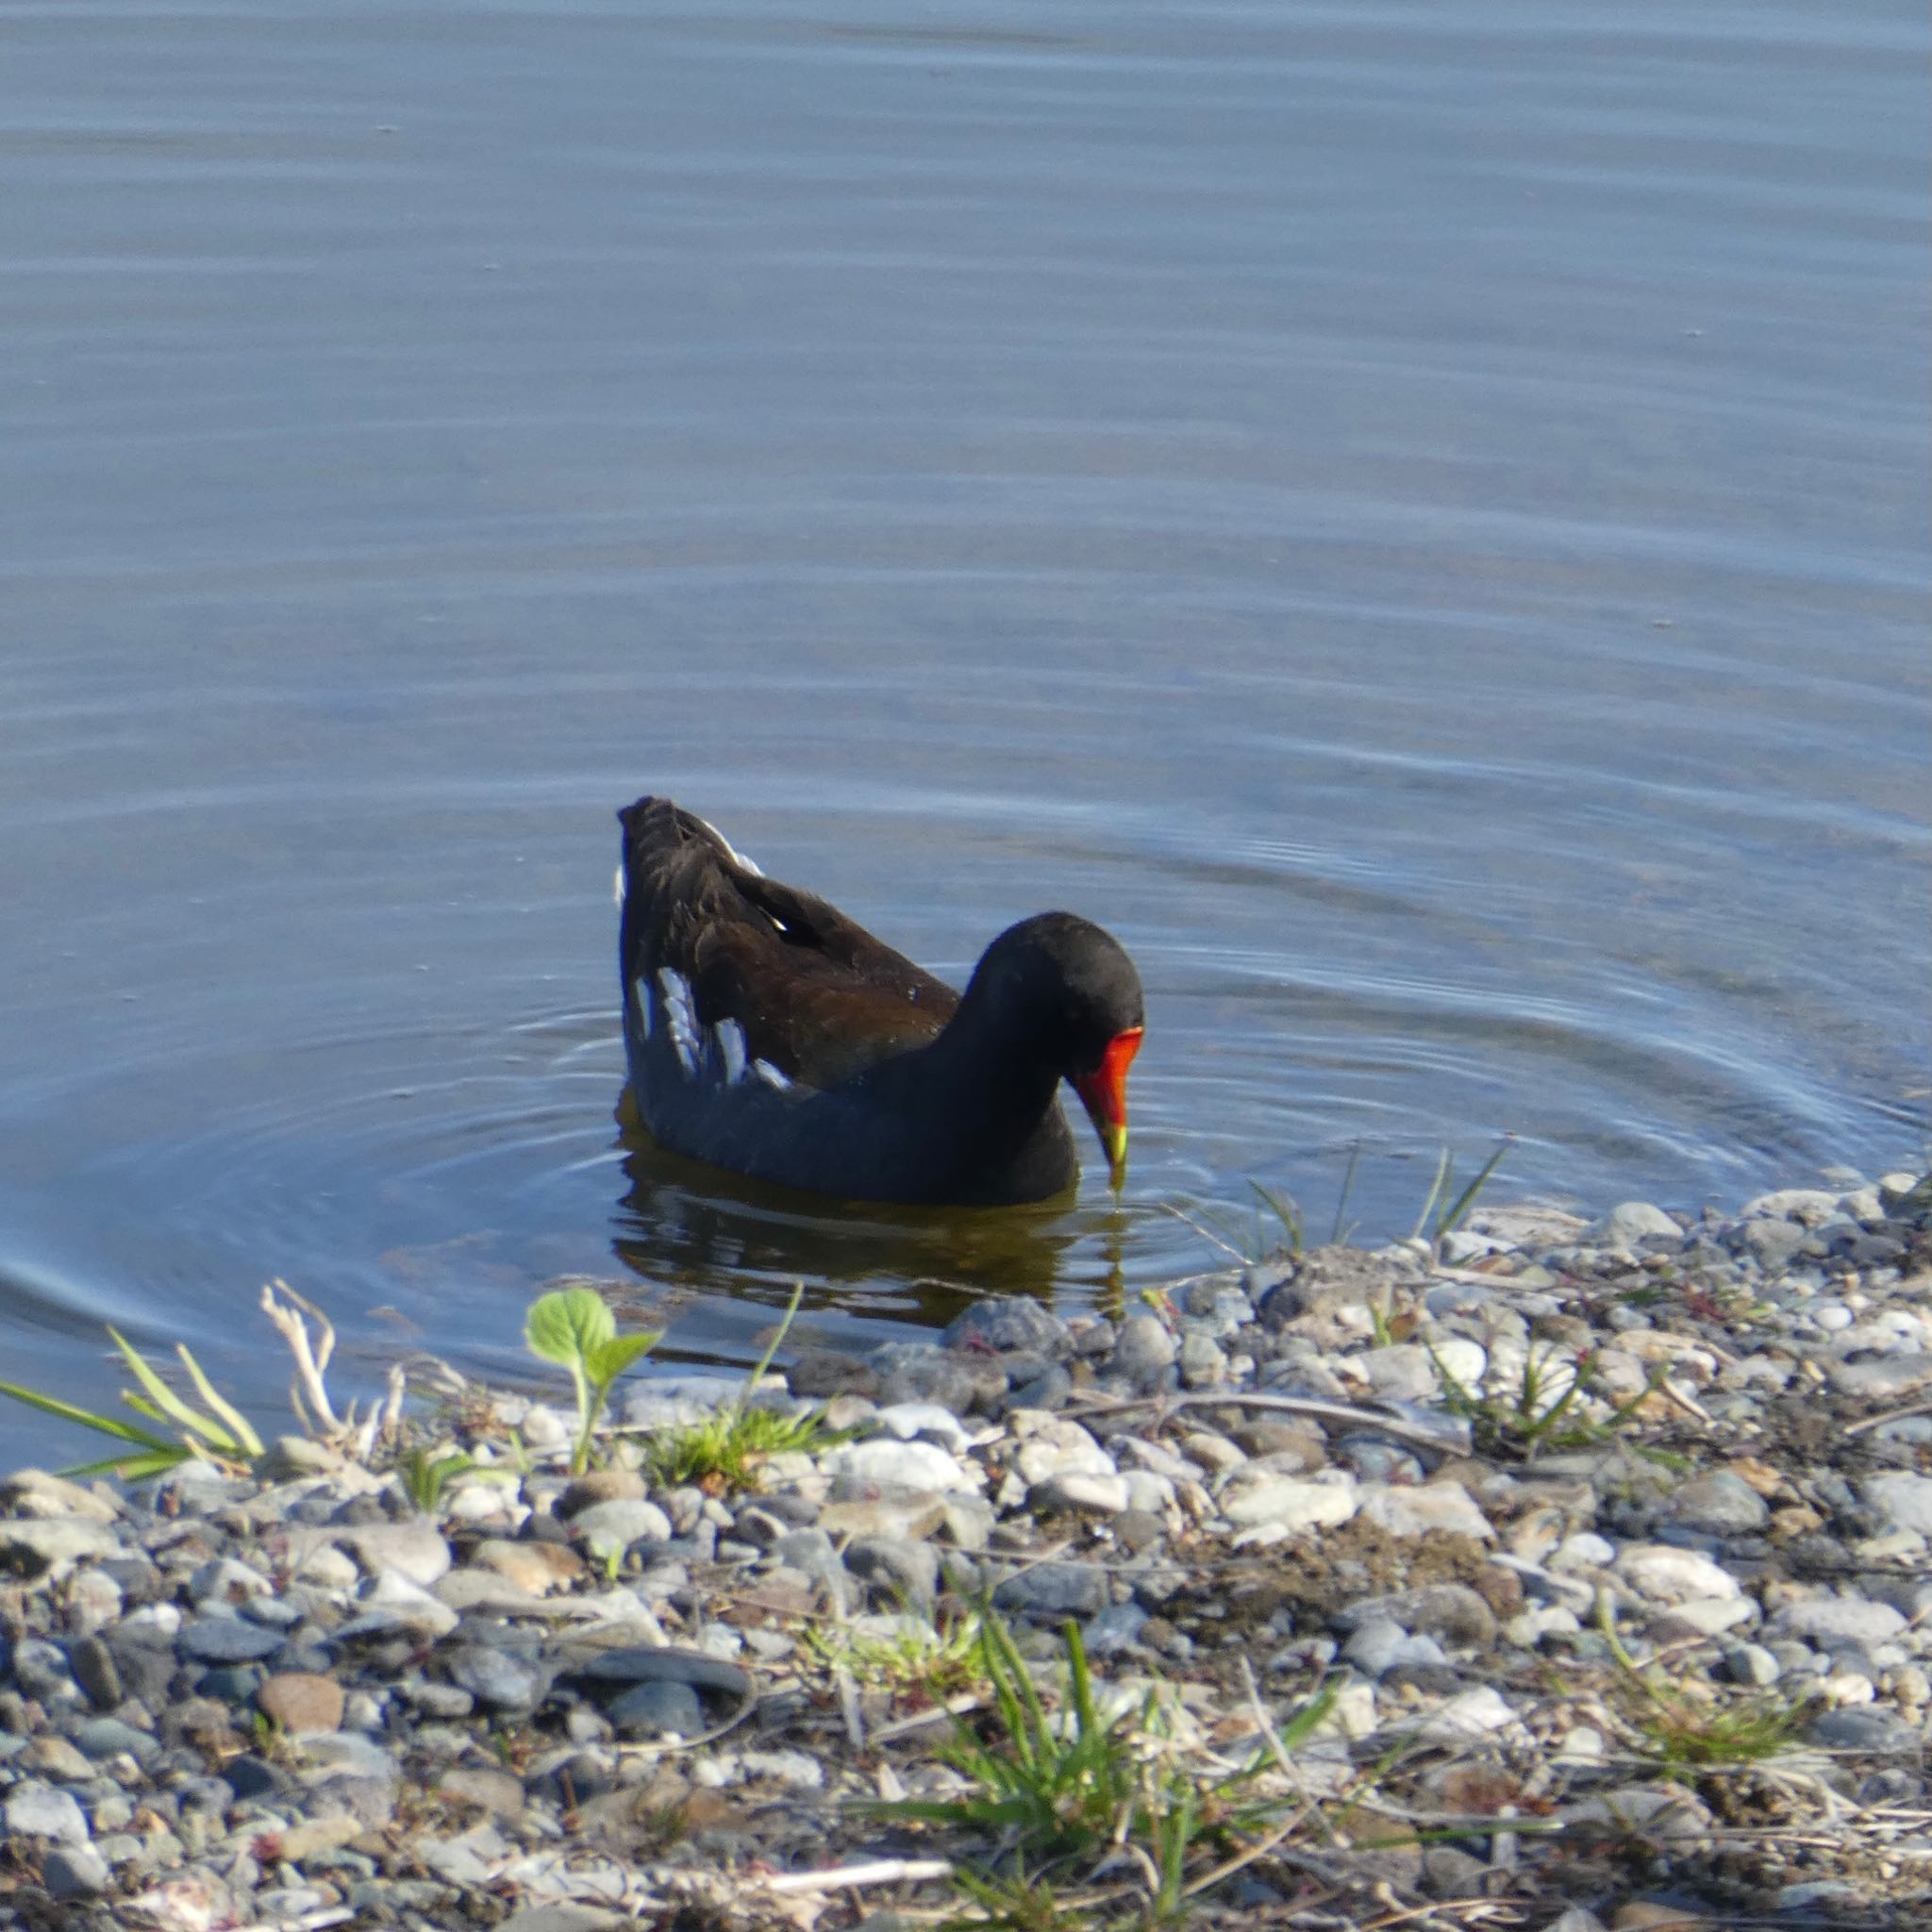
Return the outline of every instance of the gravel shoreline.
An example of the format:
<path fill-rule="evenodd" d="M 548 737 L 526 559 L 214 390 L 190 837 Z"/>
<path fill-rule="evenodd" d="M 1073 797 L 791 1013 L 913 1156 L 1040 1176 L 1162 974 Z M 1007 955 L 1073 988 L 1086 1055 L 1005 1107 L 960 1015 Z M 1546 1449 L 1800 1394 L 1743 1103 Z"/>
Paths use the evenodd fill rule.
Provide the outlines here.
<path fill-rule="evenodd" d="M 862 1357 L 800 1349 L 758 1405 L 826 1404 L 845 1441 L 771 1458 L 747 1494 L 652 1486 L 632 1462 L 641 1437 L 737 1400 L 738 1380 L 642 1374 L 621 1386 L 605 1467 L 570 1476 L 568 1414 L 445 1375 L 413 1437 L 477 1458 L 421 1515 L 396 1476 L 315 1439 L 286 1437 L 245 1476 L 198 1464 L 129 1487 L 19 1471 L 0 1485 L 0 1928 L 505 1927 L 513 1932 L 935 1924 L 963 1909 L 943 1871 L 992 1871 L 992 1842 L 877 1811 L 877 1801 L 957 1797 L 941 1672 L 889 1668 L 924 1629 L 989 1596 L 1028 1656 L 1059 1660 L 1072 1619 L 1112 1708 L 1157 1697 L 1161 1748 L 1194 1765 L 1249 1766 L 1278 1824 L 1203 1849 L 1181 1924 L 1252 1927 L 1899 1927 L 1932 1924 L 1932 1186 L 1915 1174 L 1830 1179 L 1695 1218 L 1629 1202 L 1591 1224 L 1541 1206 L 1482 1208 L 1438 1243 L 1325 1247 L 1199 1274 L 1123 1313 L 1064 1321 L 1022 1297 L 976 1304 L 933 1341 L 892 1341 Z M 1058 1876 L 1066 1924 L 1138 1924 L 1152 1880 L 1124 1854 Z M 1325 1684 L 1322 1722 L 1287 1747 L 1281 1733 Z M 1758 1756 L 1722 1748 L 1760 1721 L 1774 1735 Z"/>

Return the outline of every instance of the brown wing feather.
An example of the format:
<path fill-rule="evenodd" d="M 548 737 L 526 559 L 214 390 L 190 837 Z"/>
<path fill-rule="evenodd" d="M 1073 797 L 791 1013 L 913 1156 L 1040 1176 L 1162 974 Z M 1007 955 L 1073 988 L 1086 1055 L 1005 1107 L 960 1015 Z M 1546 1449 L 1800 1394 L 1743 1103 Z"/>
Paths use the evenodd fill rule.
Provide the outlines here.
<path fill-rule="evenodd" d="M 630 906 L 640 950 L 653 966 L 669 965 L 691 981 L 699 1018 L 707 1026 L 730 1018 L 743 1029 L 749 1058 L 765 1059 L 796 1082 L 822 1089 L 931 1040 L 953 1015 L 959 995 L 822 899 L 750 872 L 708 824 L 665 801 L 646 800 L 625 815 L 630 838 L 629 891 L 643 902 Z"/>

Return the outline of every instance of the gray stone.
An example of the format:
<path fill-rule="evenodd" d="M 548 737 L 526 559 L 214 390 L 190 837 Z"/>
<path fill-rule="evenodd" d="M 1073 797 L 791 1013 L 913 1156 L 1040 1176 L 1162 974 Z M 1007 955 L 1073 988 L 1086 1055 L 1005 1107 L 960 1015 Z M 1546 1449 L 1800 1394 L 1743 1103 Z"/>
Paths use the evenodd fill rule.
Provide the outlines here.
<path fill-rule="evenodd" d="M 1154 1314 L 1135 1314 L 1123 1323 L 1110 1365 L 1113 1371 L 1137 1388 L 1152 1387 L 1174 1362 L 1177 1351 L 1174 1339 L 1165 1324 Z"/>
<path fill-rule="evenodd" d="M 201 1617 L 183 1624 L 176 1638 L 176 1646 L 185 1657 L 208 1665 L 223 1665 L 262 1660 L 280 1652 L 286 1639 L 279 1633 L 233 1617 Z"/>
<path fill-rule="evenodd" d="M 38 1638 L 23 1638 L 14 1645 L 11 1659 L 12 1675 L 22 1692 L 45 1704 L 71 1704 L 80 1701 L 82 1692 L 72 1677 L 66 1652 L 58 1645 Z"/>
<path fill-rule="evenodd" d="M 125 1753 L 145 1766 L 158 1756 L 163 1746 L 156 1736 L 112 1716 L 102 1716 L 87 1720 L 75 1728 L 73 1740 L 90 1758 L 99 1759 Z"/>
<path fill-rule="evenodd" d="M 1723 1472 L 1691 1478 L 1676 1491 L 1669 1503 L 1672 1521 L 1688 1529 L 1722 1538 L 1757 1534 L 1767 1525 L 1770 1512 L 1766 1502 L 1739 1476 Z"/>
<path fill-rule="evenodd" d="M 8 1835 L 53 1840 L 72 1845 L 87 1845 L 91 1835 L 87 1818 L 71 1792 L 34 1781 L 24 1781 L 12 1787 L 5 1799 L 4 1817 Z"/>
<path fill-rule="evenodd" d="M 10 1570 L 31 1578 L 85 1558 L 103 1557 L 118 1550 L 119 1544 L 111 1529 L 80 1516 L 48 1519 L 0 1519 L 0 1569 Z"/>
<path fill-rule="evenodd" d="M 446 1661 L 450 1679 L 483 1705 L 521 1716 L 535 1711 L 549 1689 L 549 1674 L 535 1660 L 491 1646 L 474 1643 L 456 1650 Z"/>
<path fill-rule="evenodd" d="M 993 1595 L 996 1607 L 1035 1617 L 1092 1616 L 1107 1606 L 1109 1595 L 1106 1573 L 1095 1565 L 1074 1562 L 1056 1562 L 1041 1564 L 1008 1576 L 998 1585 Z"/>
<path fill-rule="evenodd" d="M 1744 1222 L 1739 1229 L 1738 1241 L 1766 1273 L 1778 1273 L 1790 1263 L 1808 1238 L 1808 1230 L 1800 1224 L 1781 1219 L 1757 1219 Z"/>
<path fill-rule="evenodd" d="M 1886 1642 L 1905 1627 L 1907 1620 L 1891 1605 L 1855 1598 L 1829 1597 L 1787 1603 L 1772 1620 L 1771 1630 L 1779 1637 L 1795 1637 L 1809 1641 L 1837 1641 L 1864 1644 Z"/>
<path fill-rule="evenodd" d="M 610 1721 L 624 1735 L 648 1737 L 674 1735 L 688 1739 L 700 1735 L 707 1727 L 703 1707 L 697 1693 L 688 1683 L 662 1680 L 637 1684 L 612 1700 L 606 1709 Z"/>
<path fill-rule="evenodd" d="M 1228 1366 L 1226 1354 L 1212 1338 L 1198 1330 L 1190 1330 L 1182 1339 L 1179 1354 L 1179 1375 L 1184 1388 L 1197 1390 L 1218 1386 L 1227 1378 Z"/>
<path fill-rule="evenodd" d="M 1932 1537 L 1932 1476 L 1905 1472 L 1890 1472 L 1865 1478 L 1861 1486 L 1864 1501 L 1879 1512 L 1889 1529 L 1912 1531 Z"/>
<path fill-rule="evenodd" d="M 1379 1677 L 1398 1666 L 1441 1665 L 1447 1661 L 1442 1650 L 1433 1638 L 1411 1635 L 1388 1619 L 1373 1619 L 1360 1624 L 1342 1647 L 1341 1656 L 1367 1677 Z"/>
<path fill-rule="evenodd" d="M 625 1684 L 662 1681 L 683 1682 L 702 1691 L 741 1701 L 753 1693 L 753 1680 L 745 1671 L 730 1661 L 681 1649 L 638 1645 L 601 1652 L 575 1668 L 575 1677 L 600 1683 Z"/>
<path fill-rule="evenodd" d="M 1149 1619 L 1149 1612 L 1137 1604 L 1130 1602 L 1123 1605 L 1110 1605 L 1094 1615 L 1086 1625 L 1082 1633 L 1085 1646 L 1090 1656 L 1104 1657 L 1117 1656 L 1136 1642 Z"/>
<path fill-rule="evenodd" d="M 438 1526 L 425 1517 L 395 1523 L 381 1523 L 349 1529 L 338 1539 L 372 1576 L 391 1569 L 424 1589 L 433 1585 L 451 1569 L 450 1547 Z"/>
<path fill-rule="evenodd" d="M 627 1915 L 600 1907 L 567 1902 L 524 1906 L 500 1922 L 496 1932 L 614 1932 L 636 1922 Z"/>
<path fill-rule="evenodd" d="M 1919 1730 L 1889 1712 L 1870 1707 L 1833 1709 L 1821 1714 L 1810 1725 L 1811 1740 L 1825 1748 L 1885 1756 L 1917 1755 L 1924 1750 L 1924 1739 Z"/>
<path fill-rule="evenodd" d="M 912 1401 L 932 1402 L 959 1416 L 997 1401 L 1007 1388 L 1006 1371 L 991 1356 L 971 1356 L 930 1343 L 887 1342 L 873 1350 L 866 1359 L 870 1369 L 878 1378 L 877 1396 L 887 1406 Z"/>
<path fill-rule="evenodd" d="M 1038 1302 L 1026 1296 L 999 1296 L 970 1306 L 944 1329 L 942 1339 L 947 1347 L 961 1350 L 984 1350 L 999 1354 L 1024 1351 L 1059 1357 L 1071 1351 L 1071 1337 L 1064 1324 Z"/>
<path fill-rule="evenodd" d="M 58 1901 L 97 1897 L 108 1890 L 111 1876 L 106 1860 L 92 1844 L 58 1844 L 49 1851 L 42 1862 L 42 1882 L 50 1895 Z"/>
<path fill-rule="evenodd" d="M 1331 1625 L 1347 1633 L 1377 1620 L 1391 1622 L 1407 1633 L 1433 1636 L 1456 1647 L 1486 1649 L 1495 1641 L 1497 1631 L 1495 1616 L 1487 1601 L 1471 1587 L 1443 1583 L 1361 1600 L 1336 1612 L 1330 1619 Z"/>
<path fill-rule="evenodd" d="M 1629 1201 L 1613 1208 L 1607 1216 L 1588 1230 L 1587 1239 L 1609 1247 L 1635 1248 L 1647 1238 L 1662 1236 L 1675 1240 L 1682 1238 L 1682 1231 L 1671 1217 L 1653 1204 L 1641 1201 Z"/>
<path fill-rule="evenodd" d="M 929 1542 L 886 1537 L 857 1540 L 845 1551 L 844 1562 L 848 1574 L 869 1585 L 878 1594 L 908 1607 L 924 1609 L 934 1602 L 939 1575 L 939 1551 Z"/>
<path fill-rule="evenodd" d="M 618 1555 L 639 1541 L 670 1542 L 674 1528 L 667 1514 L 653 1502 L 632 1498 L 618 1498 L 591 1504 L 579 1509 L 571 1521 L 572 1534 L 583 1536 L 594 1556 Z"/>
<path fill-rule="evenodd" d="M 100 1524 L 112 1524 L 120 1514 L 113 1501 L 66 1478 L 32 1467 L 17 1470 L 0 1478 L 0 1510 L 12 1517 L 52 1519 L 79 1517 Z"/>
<path fill-rule="evenodd" d="M 1932 1354 L 1869 1356 L 1827 1364 L 1833 1388 L 1843 1394 L 1873 1401 L 1895 1399 L 1915 1393 L 1932 1383 Z"/>
<path fill-rule="evenodd" d="M 1727 1650 L 1724 1659 L 1725 1671 L 1731 1681 L 1759 1689 L 1766 1689 L 1777 1682 L 1784 1673 L 1778 1659 L 1767 1647 L 1753 1643 L 1743 1643 Z"/>

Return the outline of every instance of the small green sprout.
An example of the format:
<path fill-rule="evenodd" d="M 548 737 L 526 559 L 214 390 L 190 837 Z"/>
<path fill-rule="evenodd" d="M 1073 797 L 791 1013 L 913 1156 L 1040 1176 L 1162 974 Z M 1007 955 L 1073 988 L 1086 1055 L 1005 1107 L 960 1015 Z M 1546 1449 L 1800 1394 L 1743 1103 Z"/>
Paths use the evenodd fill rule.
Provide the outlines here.
<path fill-rule="evenodd" d="M 533 1355 L 569 1369 L 575 1390 L 578 1427 L 571 1462 L 572 1474 L 582 1474 L 590 1465 L 593 1431 L 618 1376 L 655 1345 L 662 1330 L 648 1330 L 619 1336 L 613 1316 L 602 1296 L 587 1286 L 546 1292 L 532 1305 L 525 1319 L 525 1339 Z"/>

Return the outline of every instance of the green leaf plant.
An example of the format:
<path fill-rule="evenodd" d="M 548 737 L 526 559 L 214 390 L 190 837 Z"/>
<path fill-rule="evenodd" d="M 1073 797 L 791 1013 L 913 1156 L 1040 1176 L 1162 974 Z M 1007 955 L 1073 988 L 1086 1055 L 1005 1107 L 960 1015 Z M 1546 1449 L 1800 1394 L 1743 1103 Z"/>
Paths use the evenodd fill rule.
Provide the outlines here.
<path fill-rule="evenodd" d="M 578 1427 L 571 1463 L 572 1474 L 580 1474 L 589 1469 L 594 1430 L 616 1379 L 658 1342 L 662 1330 L 643 1330 L 619 1336 L 609 1307 L 592 1288 L 579 1286 L 545 1293 L 533 1304 L 526 1314 L 525 1337 L 528 1348 L 540 1358 L 567 1368 L 572 1375 L 575 1393 Z"/>

